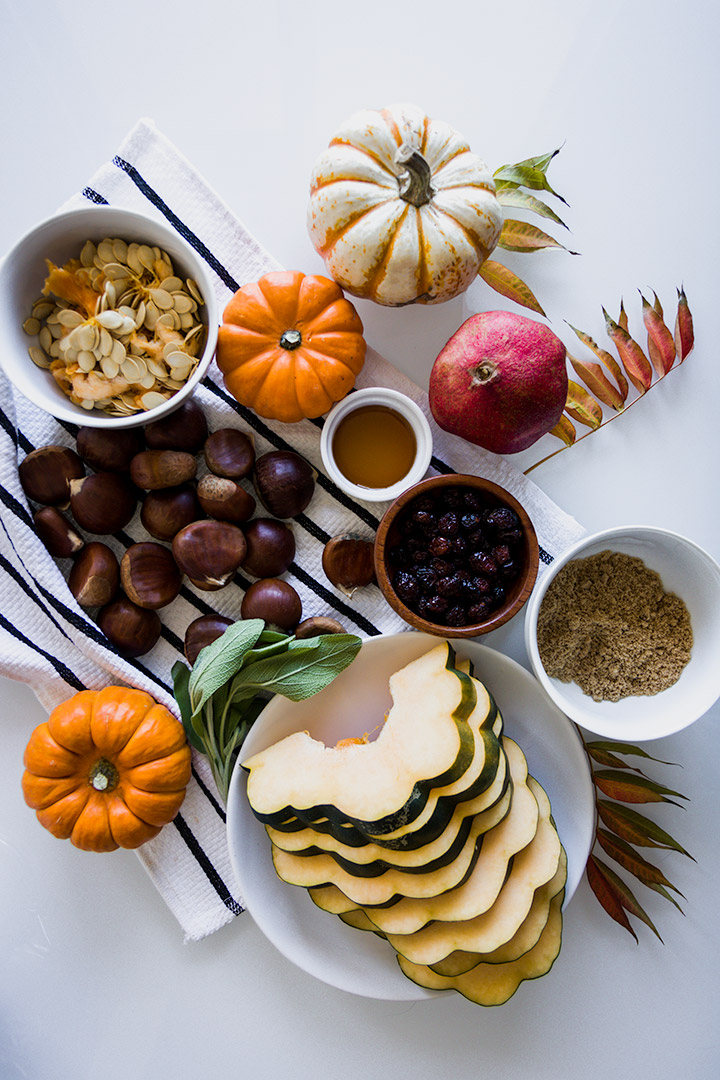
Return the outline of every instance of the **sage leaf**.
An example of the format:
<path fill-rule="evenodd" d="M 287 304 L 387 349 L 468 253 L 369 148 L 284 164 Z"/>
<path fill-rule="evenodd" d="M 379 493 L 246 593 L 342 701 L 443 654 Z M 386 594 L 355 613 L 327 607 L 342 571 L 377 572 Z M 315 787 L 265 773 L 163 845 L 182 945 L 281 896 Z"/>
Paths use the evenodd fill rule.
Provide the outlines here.
<path fill-rule="evenodd" d="M 512 185 L 501 184 L 497 187 L 497 197 L 500 205 L 527 210 L 552 221 L 567 229 L 568 227 L 555 211 L 543 201 L 527 192 Z"/>
<path fill-rule="evenodd" d="M 356 657 L 362 642 L 356 635 L 334 634 L 306 640 L 284 653 L 261 660 L 243 669 L 233 682 L 233 697 L 245 697 L 259 692 L 278 693 L 293 701 L 303 700 L 321 691 Z"/>
<path fill-rule="evenodd" d="M 596 803 L 599 818 L 608 828 L 627 841 L 637 846 L 659 848 L 676 851 L 695 861 L 692 855 L 679 844 L 673 837 L 654 822 L 630 807 L 616 804 L 599 798 Z"/>
<path fill-rule="evenodd" d="M 189 680 L 189 692 L 193 713 L 197 712 L 214 693 L 235 674 L 245 653 L 256 643 L 264 628 L 263 620 L 253 619 L 239 621 L 230 626 L 216 641 L 202 649 L 198 655 Z"/>
<path fill-rule="evenodd" d="M 545 316 L 545 312 L 528 286 L 515 274 L 502 264 L 494 260 L 488 259 L 480 266 L 479 275 L 489 286 L 501 295 L 527 308 Z"/>
<path fill-rule="evenodd" d="M 187 666 L 178 660 L 172 667 L 171 672 L 173 680 L 174 696 L 180 710 L 182 724 L 188 741 L 192 747 L 200 752 L 204 752 L 204 745 L 191 724 L 192 712 L 188 687 L 190 672 Z"/>

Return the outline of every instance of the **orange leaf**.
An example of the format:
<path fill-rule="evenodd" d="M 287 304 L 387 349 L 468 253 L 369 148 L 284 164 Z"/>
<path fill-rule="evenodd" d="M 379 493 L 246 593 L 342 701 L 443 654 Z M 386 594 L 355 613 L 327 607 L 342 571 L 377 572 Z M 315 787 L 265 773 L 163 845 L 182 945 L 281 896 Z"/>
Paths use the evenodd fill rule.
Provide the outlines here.
<path fill-rule="evenodd" d="M 624 368 L 631 382 L 640 394 L 644 394 L 650 387 L 652 380 L 652 368 L 647 358 L 641 348 L 619 324 L 615 323 L 603 307 L 607 332 L 617 349 Z"/>
<path fill-rule="evenodd" d="M 694 860 L 692 856 L 671 836 L 652 821 L 630 807 L 614 804 L 598 798 L 596 804 L 599 817 L 608 828 L 627 841 L 641 847 L 654 847 L 677 851 Z"/>
<path fill-rule="evenodd" d="M 611 373 L 617 384 L 619 391 L 615 393 L 615 398 L 620 398 L 620 406 L 615 406 L 612 401 L 605 402 L 619 411 L 627 397 L 629 388 L 628 383 L 617 361 L 609 352 L 601 348 L 591 336 L 567 323 L 582 343 L 590 349 Z M 604 400 L 598 395 L 599 399 Z"/>
<path fill-rule="evenodd" d="M 621 297 L 620 314 L 619 312 L 618 323 L 622 329 L 628 332 L 628 317 L 626 311 L 624 307 L 624 302 Z"/>
<path fill-rule="evenodd" d="M 568 385 L 568 393 L 565 408 L 566 413 L 574 420 L 594 430 L 598 428 L 602 422 L 602 408 L 588 392 L 576 382 L 569 380 Z"/>
<path fill-rule="evenodd" d="M 621 411 L 624 407 L 624 400 L 621 394 L 617 389 L 608 379 L 600 365 L 591 361 L 579 361 L 568 353 L 567 357 L 573 369 L 599 401 L 611 407 L 617 411 Z"/>
<path fill-rule="evenodd" d="M 590 855 L 586 868 L 588 882 L 594 894 L 606 912 L 618 923 L 622 926 L 638 941 L 637 936 L 625 914 L 624 907 L 619 898 L 618 893 L 604 871 L 603 866 L 594 856 Z"/>
<path fill-rule="evenodd" d="M 643 318 L 648 334 L 648 351 L 653 365 L 659 377 L 664 376 L 672 367 L 676 354 L 676 349 L 673 335 L 665 324 L 661 313 L 659 313 L 656 307 L 650 305 L 641 292 Z"/>
<path fill-rule="evenodd" d="M 693 348 L 694 342 L 693 320 L 683 288 L 681 286 L 678 290 L 678 306 L 674 334 L 676 349 L 681 364 Z"/>
<path fill-rule="evenodd" d="M 564 249 L 564 246 L 548 234 L 536 226 L 519 220 L 507 218 L 504 223 L 497 245 L 507 250 L 525 253 L 550 248 Z"/>
<path fill-rule="evenodd" d="M 613 770 L 600 770 L 593 773 L 593 780 L 597 787 L 607 796 L 618 801 L 630 803 L 673 802 L 665 797 L 670 795 L 683 799 L 687 798 L 679 793 L 642 776 L 629 777 Z"/>
<path fill-rule="evenodd" d="M 528 286 L 508 268 L 494 260 L 485 260 L 478 273 L 488 285 L 500 294 L 531 310 L 545 316 L 544 311 Z"/>
<path fill-rule="evenodd" d="M 551 429 L 549 433 L 564 442 L 566 446 L 570 446 L 576 441 L 576 430 L 570 419 L 564 415 L 561 415 L 560 419 L 556 425 Z"/>

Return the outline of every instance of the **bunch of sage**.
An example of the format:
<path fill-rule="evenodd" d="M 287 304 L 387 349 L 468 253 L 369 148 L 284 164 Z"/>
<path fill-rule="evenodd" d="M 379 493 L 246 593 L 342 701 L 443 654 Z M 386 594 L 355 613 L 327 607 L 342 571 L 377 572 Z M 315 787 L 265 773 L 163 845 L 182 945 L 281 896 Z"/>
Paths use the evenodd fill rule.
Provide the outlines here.
<path fill-rule="evenodd" d="M 179 660 L 172 668 L 174 692 L 189 743 L 208 758 L 220 795 L 226 802 L 232 774 L 239 751 L 250 728 L 272 696 L 279 693 L 292 701 L 303 700 L 321 691 L 350 664 L 360 649 L 362 639 L 352 634 L 334 634 L 302 639 L 267 628 L 262 619 L 251 619 L 235 622 L 214 642 L 200 651 L 191 670 Z"/>

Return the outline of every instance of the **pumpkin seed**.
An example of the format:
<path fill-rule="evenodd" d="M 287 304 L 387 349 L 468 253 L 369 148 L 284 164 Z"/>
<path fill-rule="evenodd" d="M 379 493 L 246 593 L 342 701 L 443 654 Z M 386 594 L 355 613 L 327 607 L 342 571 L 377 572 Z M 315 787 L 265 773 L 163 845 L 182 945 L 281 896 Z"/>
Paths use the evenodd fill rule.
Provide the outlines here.
<path fill-rule="evenodd" d="M 53 340 L 49 327 L 44 326 L 39 330 L 38 341 L 41 348 L 48 352 L 52 346 Z"/>
<path fill-rule="evenodd" d="M 194 279 L 188 278 L 186 281 L 187 290 L 193 298 L 198 304 L 203 305 L 204 301 L 203 297 L 197 284 Z"/>
<path fill-rule="evenodd" d="M 175 311 L 182 315 L 192 312 L 196 309 L 195 301 L 184 292 L 179 292 L 174 294 L 171 300 Z"/>
<path fill-rule="evenodd" d="M 87 372 L 92 371 L 96 364 L 96 357 L 92 352 L 84 351 L 80 351 L 77 358 L 77 362 L 82 371 Z"/>
<path fill-rule="evenodd" d="M 50 360 L 44 350 L 38 346 L 33 345 L 29 347 L 28 352 L 31 359 L 39 368 L 50 369 Z"/>
<path fill-rule="evenodd" d="M 26 321 L 22 324 L 25 332 L 30 336 L 34 336 L 39 333 L 41 326 L 40 321 L 36 318 L 31 316 L 25 320 Z"/>
<path fill-rule="evenodd" d="M 111 355 L 107 357 L 103 357 L 100 363 L 101 370 L 108 379 L 112 379 L 116 378 L 120 370 L 119 366 Z"/>
<path fill-rule="evenodd" d="M 76 339 L 80 348 L 92 351 L 95 349 L 99 341 L 100 335 L 99 330 L 94 326 L 90 324 L 86 324 L 75 331 Z"/>
<path fill-rule="evenodd" d="M 113 340 L 109 332 L 105 327 L 101 326 L 98 347 L 102 356 L 106 356 L 111 354 L 113 345 Z"/>
<path fill-rule="evenodd" d="M 85 267 L 91 267 L 96 253 L 96 249 L 94 243 L 88 239 L 83 247 L 80 254 L 80 262 Z"/>
<path fill-rule="evenodd" d="M 174 293 L 183 289 L 183 280 L 176 276 L 170 276 L 163 279 L 160 283 L 159 287 L 170 293 Z"/>
<path fill-rule="evenodd" d="M 97 249 L 97 254 L 104 265 L 111 262 L 115 259 L 114 255 L 112 241 L 105 239 L 99 243 Z"/>
<path fill-rule="evenodd" d="M 126 359 L 126 350 L 123 344 L 118 340 L 114 340 L 110 356 L 110 357 L 119 368 Z"/>
<path fill-rule="evenodd" d="M 142 267 L 152 272 L 155 259 L 155 255 L 151 247 L 142 243 L 138 248 L 137 253 L 137 257 Z"/>
<path fill-rule="evenodd" d="M 96 320 L 100 326 L 108 330 L 117 331 L 123 325 L 124 321 L 123 317 L 113 310 L 109 310 L 97 315 Z"/>
<path fill-rule="evenodd" d="M 121 264 L 125 265 L 127 260 L 128 246 L 126 242 L 120 239 L 114 239 L 112 243 L 113 254 L 116 261 Z"/>
<path fill-rule="evenodd" d="M 41 298 L 32 305 L 32 314 L 36 319 L 41 320 L 46 319 L 54 310 L 54 305 L 51 301 Z"/>
<path fill-rule="evenodd" d="M 142 406 L 145 411 L 149 410 L 159 406 L 167 400 L 166 396 L 156 391 L 149 391 L 142 395 L 141 399 Z"/>
<path fill-rule="evenodd" d="M 156 378 L 151 372 L 147 372 L 145 376 L 138 381 L 138 385 L 147 390 L 151 390 L 156 384 Z"/>
<path fill-rule="evenodd" d="M 80 326 L 85 321 L 80 313 L 72 309 L 66 309 L 58 312 L 57 320 L 61 326 L 68 328 L 74 328 Z"/>
<path fill-rule="evenodd" d="M 157 379 L 162 379 L 166 377 L 168 373 L 167 369 L 164 364 L 154 358 L 150 357 L 147 360 L 148 371 L 152 373 Z"/>
<path fill-rule="evenodd" d="M 134 357 L 128 357 L 121 366 L 121 371 L 124 378 L 131 383 L 139 382 L 147 372 L 146 366 L 140 358 Z"/>
<path fill-rule="evenodd" d="M 174 299 L 172 295 L 164 289 L 160 288 L 152 288 L 150 291 L 150 295 L 153 301 L 158 308 L 165 311 L 174 307 Z"/>

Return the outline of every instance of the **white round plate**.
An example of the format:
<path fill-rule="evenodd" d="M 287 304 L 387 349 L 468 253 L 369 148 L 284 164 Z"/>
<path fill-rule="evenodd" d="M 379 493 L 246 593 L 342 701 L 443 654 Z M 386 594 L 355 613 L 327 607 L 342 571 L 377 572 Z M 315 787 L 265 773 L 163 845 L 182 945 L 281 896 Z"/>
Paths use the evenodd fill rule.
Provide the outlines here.
<path fill-rule="evenodd" d="M 332 986 L 363 996 L 387 1000 L 416 1000 L 438 995 L 409 981 L 401 972 L 392 949 L 375 934 L 358 931 L 315 906 L 305 889 L 283 883 L 274 872 L 266 830 L 253 815 L 246 797 L 246 772 L 237 764 L 229 790 L 227 822 L 230 857 L 242 897 L 255 922 L 280 952 L 302 969 Z M 471 658 L 478 677 L 494 696 L 504 718 L 506 733 L 522 746 L 531 772 L 547 791 L 558 831 L 568 857 L 567 903 L 581 879 L 594 835 L 594 797 L 587 758 L 574 726 L 547 697 L 532 674 L 511 659 L 470 639 L 452 642 L 459 658 Z M 241 761 L 296 731 L 307 730 L 314 737 L 332 745 L 340 739 L 373 731 L 392 704 L 388 687 L 389 676 L 439 643 L 439 638 L 410 631 L 366 640 L 354 662 L 320 694 L 298 704 L 276 696 L 267 706 L 248 735 L 241 753 Z"/>

